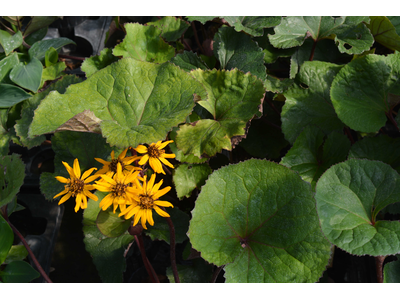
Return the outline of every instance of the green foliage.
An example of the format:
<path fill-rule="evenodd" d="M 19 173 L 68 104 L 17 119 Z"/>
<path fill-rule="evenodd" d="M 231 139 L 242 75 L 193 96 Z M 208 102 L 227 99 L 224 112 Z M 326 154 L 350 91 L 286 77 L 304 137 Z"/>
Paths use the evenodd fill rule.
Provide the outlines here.
<path fill-rule="evenodd" d="M 180 38 L 185 31 L 189 28 L 189 24 L 186 22 L 184 20 L 169 16 L 166 16 L 161 19 L 154 22 L 150 22 L 146 24 L 148 25 L 152 25 L 160 29 L 162 32 L 161 36 L 168 42 L 176 41 L 176 40 Z"/>
<path fill-rule="evenodd" d="M 97 226 L 101 233 L 106 236 L 111 238 L 118 237 L 125 233 L 131 225 L 131 220 L 126 220 L 122 217 L 118 217 L 118 214 L 113 212 L 111 208 L 105 211 L 101 210 L 98 214 L 96 221 Z"/>
<path fill-rule="evenodd" d="M 180 164 L 174 171 L 173 175 L 173 179 L 177 193 L 178 198 L 181 199 L 184 197 L 190 197 L 192 191 L 196 188 L 200 189 L 205 182 L 208 177 L 212 172 L 212 171 L 208 164 L 196 164 L 198 165 Z"/>
<path fill-rule="evenodd" d="M 367 26 L 370 30 L 376 41 L 388 48 L 394 50 L 400 51 L 400 37 L 396 31 L 396 29 L 387 17 L 383 16 L 370 16 L 370 24 L 367 24 Z"/>
<path fill-rule="evenodd" d="M 385 264 L 384 269 L 384 283 L 400 283 L 400 266 L 399 255 L 396 255 L 397 259 L 396 261 L 390 262 Z"/>
<path fill-rule="evenodd" d="M 15 83 L 20 86 L 33 92 L 37 92 L 41 82 L 42 72 L 43 68 L 41 62 L 34 57 L 26 64 L 22 62 L 15 66 L 12 70 L 9 75 L 10 79 Z"/>
<path fill-rule="evenodd" d="M 263 35 L 263 28 L 273 27 L 277 25 L 281 22 L 281 17 L 267 16 L 226 16 L 222 18 L 224 18 L 229 24 L 235 28 L 237 32 L 243 31 L 253 36 L 259 36 Z"/>
<path fill-rule="evenodd" d="M 35 270 L 34 270 L 32 266 L 26 262 L 22 261 L 13 261 L 5 266 L 4 270 L 0 271 L 0 277 L 4 283 L 27 283 L 40 276 L 40 274 Z"/>
<path fill-rule="evenodd" d="M 100 53 L 100 55 L 96 56 L 92 56 L 92 57 L 85 59 L 81 66 L 82 72 L 83 70 L 86 74 L 86 78 L 90 76 L 96 72 L 104 68 L 112 63 L 117 61 L 119 59 L 112 54 L 112 49 L 106 48 L 104 48 Z"/>
<path fill-rule="evenodd" d="M 225 265 L 225 277 L 228 282 L 315 282 L 321 276 L 329 257 L 330 245 L 321 234 L 313 197 L 310 185 L 306 183 L 294 172 L 283 166 L 267 161 L 251 159 L 234 165 L 230 165 L 213 172 L 202 189 L 193 211 L 188 234 L 194 248 L 199 251 L 204 259 L 217 265 Z"/>
<path fill-rule="evenodd" d="M 0 240 L 0 265 L 5 261 L 8 254 L 12 246 L 12 245 L 14 238 L 13 232 L 11 228 L 8 224 L 6 220 L 3 218 L 1 214 L 0 215 L 0 233 L 1 231 Z"/>
<path fill-rule="evenodd" d="M 22 186 L 25 175 L 25 166 L 24 164 L 17 154 L 13 154 L 8 156 L 0 156 L 0 207 L 10 203 L 19 191 L 21 186 Z"/>
<path fill-rule="evenodd" d="M 22 45 L 23 40 L 22 33 L 19 31 L 13 35 L 12 35 L 6 31 L 2 30 L 0 30 L 0 44 L 3 48 L 7 56 L 15 49 Z"/>
<path fill-rule="evenodd" d="M 352 254 L 361 255 L 365 254 L 375 256 L 394 254 L 400 252 L 400 224 L 396 221 L 388 221 L 376 219 L 379 211 L 389 204 L 399 202 L 400 184 L 400 175 L 388 165 L 382 162 L 359 159 L 350 159 L 332 167 L 321 176 L 316 187 L 317 210 L 321 223 L 322 230 L 327 238 L 335 245 Z"/>

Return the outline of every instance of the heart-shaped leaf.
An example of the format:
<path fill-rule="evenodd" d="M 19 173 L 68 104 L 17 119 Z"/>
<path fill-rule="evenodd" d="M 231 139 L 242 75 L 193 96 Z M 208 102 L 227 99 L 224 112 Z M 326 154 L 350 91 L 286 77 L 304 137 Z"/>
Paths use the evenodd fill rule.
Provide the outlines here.
<path fill-rule="evenodd" d="M 133 241 L 134 237 L 128 233 L 126 233 L 118 237 L 110 238 L 103 235 L 96 226 L 96 219 L 101 209 L 98 203 L 90 199 L 88 201 L 88 207 L 84 210 L 83 217 L 83 228 L 85 248 L 89 252 L 98 271 L 99 275 L 103 282 L 108 282 L 117 283 L 123 281 L 123 275 L 126 265 L 125 258 L 123 255 L 127 246 Z M 95 192 L 100 201 L 107 194 L 105 193 Z"/>
<path fill-rule="evenodd" d="M 212 157 L 223 149 L 232 150 L 231 138 L 235 136 L 240 136 L 245 134 L 245 130 L 246 123 L 256 115 L 260 115 L 259 108 L 261 106 L 265 91 L 262 82 L 254 76 L 249 73 L 245 74 L 236 69 L 231 71 L 217 70 L 211 70 L 205 71 L 198 69 L 190 73 L 200 82 L 204 85 L 208 93 L 208 99 L 199 101 L 198 104 L 207 110 L 212 115 L 213 119 L 202 119 L 191 124 L 187 124 L 180 126 L 176 140 L 177 146 L 185 155 L 190 153 L 199 157 L 205 154 Z"/>
<path fill-rule="evenodd" d="M 0 44 L 3 48 L 6 55 L 7 56 L 15 49 L 22 45 L 23 40 L 22 33 L 19 31 L 13 35 L 12 35 L 6 31 L 2 30 L 0 30 Z"/>
<path fill-rule="evenodd" d="M 40 61 L 36 58 L 32 58 L 27 64 L 21 62 L 16 66 L 12 70 L 9 76 L 12 81 L 18 85 L 35 93 L 36 93 L 40 85 L 42 76 L 43 67 Z"/>
<path fill-rule="evenodd" d="M 165 139 L 168 132 L 173 127 L 185 121 L 186 117 L 190 114 L 194 106 L 193 95 L 197 94 L 201 98 L 205 98 L 206 94 L 202 85 L 191 76 L 171 63 L 155 64 L 128 58 L 119 61 L 97 72 L 80 84 L 71 85 L 63 95 L 56 92 L 51 93 L 41 103 L 35 112 L 35 116 L 31 125 L 29 132 L 30 137 L 54 131 L 74 116 L 86 110 L 92 111 L 96 117 L 102 120 L 101 125 L 102 134 L 111 145 L 117 145 L 120 149 L 144 143 L 150 143 Z"/>
<path fill-rule="evenodd" d="M 263 36 L 263 29 L 276 26 L 281 22 L 281 17 L 269 16 L 225 16 L 220 18 L 222 18 L 235 28 L 237 32 L 243 31 L 253 36 Z"/>
<path fill-rule="evenodd" d="M 6 156 L 0 156 L 0 207 L 10 203 L 19 191 L 23 183 L 25 175 L 25 165 L 22 161 L 17 154 L 13 153 L 12 155 Z"/>
<path fill-rule="evenodd" d="M 400 251 L 400 223 L 396 221 L 377 220 L 376 217 L 379 211 L 389 204 L 399 202 L 400 188 L 400 175 L 388 165 L 382 162 L 357 159 L 351 159 L 333 166 L 320 177 L 316 187 L 316 194 L 317 208 L 323 233 L 334 244 L 340 248 L 352 254 L 377 256 L 395 254 Z"/>
<path fill-rule="evenodd" d="M 152 25 L 160 29 L 162 32 L 161 36 L 168 42 L 176 41 L 176 40 L 180 38 L 185 31 L 189 28 L 189 24 L 185 21 L 181 19 L 170 16 L 166 16 L 161 19 L 154 22 L 148 22 L 147 25 Z"/>
<path fill-rule="evenodd" d="M 4 267 L 4 270 L 0 271 L 0 277 L 4 283 L 29 283 L 34 279 L 39 277 L 40 275 L 31 265 L 24 261 L 14 261 Z"/>
<path fill-rule="evenodd" d="M 330 256 L 330 245 L 323 236 L 320 229 L 313 196 L 310 184 L 303 181 L 296 173 L 281 165 L 265 160 L 251 159 L 234 165 L 229 165 L 213 172 L 208 179 L 196 201 L 188 234 L 193 247 L 200 252 L 204 259 L 219 266 L 227 264 L 224 269 L 226 282 L 315 282 L 321 277 Z"/>
<path fill-rule="evenodd" d="M 75 42 L 67 38 L 60 38 L 48 39 L 40 41 L 39 41 L 33 44 L 31 48 L 28 51 L 30 58 L 36 58 L 40 61 L 44 61 L 45 57 L 47 51 L 52 47 L 58 51 L 59 50 L 64 46 L 68 45 L 69 44 L 75 44 Z"/>
<path fill-rule="evenodd" d="M 26 92 L 22 89 L 16 86 L 9 84 L 0 84 L 0 108 L 8 108 L 13 106 L 18 103 L 31 97 L 32 95 Z"/>
<path fill-rule="evenodd" d="M 164 41 L 160 36 L 161 34 L 161 30 L 153 25 L 146 26 L 136 23 L 127 23 L 125 25 L 126 35 L 123 41 L 113 49 L 113 55 L 117 56 L 121 56 L 125 58 L 133 58 L 137 60 L 158 63 L 162 63 L 171 59 L 175 54 L 175 49 Z"/>
<path fill-rule="evenodd" d="M 298 137 L 292 147 L 282 159 L 281 164 L 286 166 L 299 173 L 303 180 L 311 183 L 313 187 L 314 187 L 319 177 L 332 165 L 346 160 L 350 147 L 350 142 L 346 136 L 337 132 L 332 132 L 325 138 L 323 131 L 316 127 L 306 127 L 302 133 Z"/>
<path fill-rule="evenodd" d="M 380 136 L 362 138 L 364 139 L 356 142 L 351 148 L 349 153 L 348 158 L 363 158 L 373 160 L 378 160 L 388 164 L 394 169 L 400 173 L 400 139 L 398 138 L 395 139 L 385 135 L 378 135 Z"/>
<path fill-rule="evenodd" d="M 16 53 L 14 53 L 4 58 L 0 61 L 0 82 L 5 83 L 11 83 L 10 79 L 9 78 L 9 74 L 14 67 L 19 63 L 18 54 Z"/>
<path fill-rule="evenodd" d="M 13 232 L 11 228 L 7 222 L 2 216 L 0 213 L 0 233 L 1 231 L 0 240 L 0 265 L 4 262 L 12 246 L 13 240 L 14 240 L 14 236 Z"/>
<path fill-rule="evenodd" d="M 174 170 L 173 175 L 173 180 L 176 190 L 178 198 L 181 199 L 184 197 L 190 197 L 192 191 L 196 188 L 200 189 L 205 182 L 208 177 L 212 172 L 212 171 L 208 164 L 199 164 L 195 165 L 181 164 Z"/>
<path fill-rule="evenodd" d="M 369 23 L 369 17 L 352 16 L 348 17 L 312 16 L 299 17 L 297 16 L 290 16 L 282 19 L 281 23 L 274 28 L 275 34 L 270 36 L 270 41 L 273 46 L 279 48 L 289 48 L 302 45 L 305 39 L 310 37 L 316 42 L 322 39 L 327 38 L 334 39 L 338 46 L 340 52 L 351 54 L 359 54 L 370 49 L 374 41 L 373 37 L 364 23 Z"/>
<path fill-rule="evenodd" d="M 389 49 L 394 50 L 400 51 L 400 37 L 397 32 L 395 28 L 388 18 L 384 16 L 370 16 L 370 24 L 367 24 L 367 26 L 370 30 L 375 40 Z"/>
<path fill-rule="evenodd" d="M 105 211 L 101 210 L 98 215 L 96 221 L 97 226 L 101 233 L 106 236 L 111 238 L 118 237 L 125 233 L 131 225 L 131 219 L 126 220 L 122 217 L 118 217 L 118 213 L 113 213 L 112 208 Z"/>
<path fill-rule="evenodd" d="M 400 53 L 385 56 L 372 54 L 353 60 L 342 68 L 333 81 L 330 93 L 333 105 L 338 116 L 344 123 L 354 130 L 365 132 L 376 132 L 386 124 L 386 115 L 396 103 L 390 103 L 390 94 L 400 96 Z"/>
<path fill-rule="evenodd" d="M 281 116 L 282 124 L 282 130 L 285 136 L 286 140 L 293 144 L 297 137 L 306 126 L 310 125 L 314 125 L 320 128 L 327 134 L 335 130 L 340 129 L 344 126 L 337 116 L 335 110 L 333 109 L 330 97 L 330 86 L 335 76 L 341 68 L 341 66 L 329 63 L 316 61 L 308 61 L 303 64 L 297 77 L 301 85 L 294 85 L 282 94 L 286 97 Z"/>
<path fill-rule="evenodd" d="M 266 69 L 264 65 L 264 54 L 259 46 L 246 34 L 242 32 L 236 32 L 232 27 L 221 27 L 216 34 L 214 38 L 213 50 L 215 55 L 221 63 L 221 68 L 229 70 L 235 68 L 237 68 L 245 73 L 249 72 L 262 80 L 264 80 L 266 76 Z"/>

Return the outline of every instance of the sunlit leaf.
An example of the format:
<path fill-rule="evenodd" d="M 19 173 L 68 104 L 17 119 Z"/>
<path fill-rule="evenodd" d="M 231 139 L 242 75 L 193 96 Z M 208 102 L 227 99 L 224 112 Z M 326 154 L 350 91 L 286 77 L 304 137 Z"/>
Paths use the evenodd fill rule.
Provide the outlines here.
<path fill-rule="evenodd" d="M 173 175 L 173 180 L 176 190 L 178 198 L 181 199 L 184 197 L 190 197 L 192 191 L 196 188 L 200 189 L 205 182 L 208 177 L 212 172 L 212 171 L 208 164 L 199 164 L 195 165 L 181 164 L 174 170 Z"/>
<path fill-rule="evenodd" d="M 19 61 L 17 53 L 14 53 L 6 57 L 1 60 L 0 61 L 0 82 L 5 83 L 11 83 L 10 79 L 9 78 L 9 74 L 14 67 L 19 63 Z"/>
<path fill-rule="evenodd" d="M 320 178 L 316 187 L 316 194 L 317 208 L 323 232 L 330 242 L 342 249 L 352 254 L 377 256 L 395 254 L 400 251 L 400 223 L 396 221 L 377 220 L 376 217 L 379 211 L 389 204 L 399 202 L 400 186 L 400 175 L 388 165 L 382 162 L 359 159 L 350 159 L 329 168 Z"/>
<path fill-rule="evenodd" d="M 100 53 L 100 55 L 90 57 L 85 59 L 81 66 L 81 70 L 85 72 L 87 77 L 104 68 L 112 63 L 117 61 L 119 59 L 112 54 L 112 49 L 106 48 L 104 48 Z"/>
<path fill-rule="evenodd" d="M 171 62 L 178 66 L 187 72 L 189 72 L 195 69 L 199 68 L 205 70 L 209 69 L 209 67 L 203 62 L 201 58 L 194 53 L 189 51 L 185 51 L 181 54 L 177 55 L 171 59 Z"/>
<path fill-rule="evenodd" d="M 170 16 L 166 16 L 159 20 L 152 22 L 148 22 L 147 25 L 153 25 L 158 28 L 161 29 L 162 33 L 161 36 L 168 42 L 176 41 L 176 40 L 180 38 L 185 31 L 189 28 L 189 24 L 185 21 L 181 19 Z"/>
<path fill-rule="evenodd" d="M 111 208 L 105 211 L 101 210 L 98 215 L 96 221 L 97 226 L 101 233 L 106 236 L 111 238 L 120 236 L 126 232 L 131 225 L 131 219 L 126 220 L 122 217 L 118 217 L 118 213 L 113 213 Z"/>
<path fill-rule="evenodd" d="M 219 266 L 224 265 L 226 282 L 315 282 L 322 275 L 330 255 L 330 245 L 321 233 L 311 186 L 305 182 L 294 172 L 285 167 L 269 161 L 251 159 L 234 165 L 229 165 L 213 172 L 208 179 L 196 201 L 188 234 L 194 249 L 200 251 L 203 258 Z"/>
<path fill-rule="evenodd" d="M 389 49 L 394 50 L 400 51 L 400 37 L 395 28 L 387 17 L 383 16 L 370 16 L 370 24 L 367 24 L 367 26 L 370 30 L 375 40 Z"/>
<path fill-rule="evenodd" d="M 12 245 L 6 259 L 4 262 L 4 264 L 8 264 L 14 261 L 20 261 L 24 259 L 28 256 L 28 252 L 25 246 L 23 245 Z M 1 246 L 3 244 L 1 243 L 0 243 Z M 1 261 L 0 259 L 0 263 L 1 265 Z"/>
<path fill-rule="evenodd" d="M 259 36 L 263 35 L 263 29 L 266 28 L 273 27 L 277 25 L 281 22 L 281 17 L 267 16 L 224 16 L 223 18 L 232 26 L 233 26 L 237 32 L 243 31 L 253 36 Z"/>
<path fill-rule="evenodd" d="M 22 45 L 23 40 L 22 33 L 19 31 L 13 35 L 12 35 L 6 31 L 2 30 L 0 30 L 0 44 L 4 50 L 5 54 L 8 56 L 12 51 Z"/>

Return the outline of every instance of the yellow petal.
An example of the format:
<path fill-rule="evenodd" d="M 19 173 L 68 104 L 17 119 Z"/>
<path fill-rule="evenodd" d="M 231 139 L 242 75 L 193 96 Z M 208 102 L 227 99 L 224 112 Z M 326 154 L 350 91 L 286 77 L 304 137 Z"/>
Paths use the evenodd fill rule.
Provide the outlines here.
<path fill-rule="evenodd" d="M 147 229 L 146 225 L 146 221 L 147 217 L 146 210 L 143 210 L 142 213 L 141 220 L 141 224 L 144 229 Z"/>
<path fill-rule="evenodd" d="M 167 145 L 174 142 L 173 140 L 168 140 L 170 141 L 166 141 L 161 144 L 161 145 L 157 148 L 162 149 Z"/>
<path fill-rule="evenodd" d="M 141 145 L 137 146 L 136 148 L 134 148 L 137 152 L 142 154 L 147 153 L 147 147 L 143 145 Z"/>
<path fill-rule="evenodd" d="M 105 166 L 107 166 L 111 163 L 100 158 L 94 158 L 95 160 L 99 162 Z"/>
<path fill-rule="evenodd" d="M 102 210 L 106 210 L 110 205 L 111 207 L 111 205 L 113 201 L 112 201 L 113 199 L 111 194 L 109 194 L 103 198 L 99 205 L 100 208 L 102 208 Z"/>
<path fill-rule="evenodd" d="M 138 205 L 136 206 L 131 207 L 133 206 L 128 207 L 130 208 L 130 212 L 125 216 L 125 219 L 129 219 L 130 218 L 134 215 L 138 213 L 137 212 L 140 210 L 140 206 Z M 135 226 L 137 223 L 136 221 L 136 223 Z"/>
<path fill-rule="evenodd" d="M 84 172 L 81 178 L 83 180 L 87 178 L 93 171 L 93 170 L 97 170 L 97 168 L 94 168 L 94 167 Z M 96 178 L 98 177 L 97 175 Z"/>
<path fill-rule="evenodd" d="M 137 213 L 136 213 L 134 217 L 133 226 L 135 226 L 137 224 L 141 217 L 142 213 L 143 210 L 139 209 Z M 139 207 L 140 209 L 140 206 Z"/>
<path fill-rule="evenodd" d="M 81 206 L 82 199 L 82 195 L 79 193 L 76 197 L 76 198 L 75 212 L 77 212 Z"/>
<path fill-rule="evenodd" d="M 69 191 L 66 195 L 61 198 L 62 199 L 58 202 L 58 206 L 59 205 L 63 203 L 69 199 L 72 195 L 71 191 L 70 193 Z"/>
<path fill-rule="evenodd" d="M 154 171 L 154 172 L 158 173 L 162 173 L 165 174 L 165 173 L 162 167 L 161 163 L 158 159 L 151 157 L 149 159 L 149 163 L 151 167 Z"/>
<path fill-rule="evenodd" d="M 73 168 L 74 172 L 77 178 L 80 178 L 81 174 L 81 172 L 78 159 L 76 157 L 74 161 Z"/>
<path fill-rule="evenodd" d="M 153 202 L 155 203 L 154 204 L 159 206 L 168 207 L 173 207 L 173 206 L 170 202 L 166 201 L 157 200 Z"/>
<path fill-rule="evenodd" d="M 63 191 L 53 197 L 53 199 L 54 199 L 62 195 L 67 193 L 69 190 L 70 189 L 65 188 Z"/>
<path fill-rule="evenodd" d="M 61 176 L 55 176 L 55 180 L 56 179 L 60 182 L 65 183 L 69 183 L 70 179 L 65 178 Z"/>
<path fill-rule="evenodd" d="M 149 191 L 150 193 L 153 188 L 155 180 L 156 175 L 154 172 L 151 176 L 151 177 L 147 184 L 147 190 L 148 194 L 150 194 Z"/>
<path fill-rule="evenodd" d="M 94 175 L 90 176 L 83 181 L 86 183 L 87 183 L 91 182 L 95 180 L 99 177 L 99 174 L 96 175 L 95 173 Z"/>
<path fill-rule="evenodd" d="M 163 189 L 158 191 L 153 195 L 153 199 L 157 199 L 169 192 L 172 189 L 170 188 L 172 187 L 168 186 L 164 188 Z"/>
<path fill-rule="evenodd" d="M 95 201 L 98 201 L 98 197 L 90 192 L 86 189 L 84 189 L 83 192 L 87 197 Z"/>
<path fill-rule="evenodd" d="M 122 151 L 118 157 L 118 161 L 119 159 L 120 161 L 125 157 L 128 150 L 128 148 L 127 148 L 123 151 Z"/>
<path fill-rule="evenodd" d="M 71 178 L 75 178 L 76 177 L 74 172 L 72 168 L 70 167 L 68 163 L 64 162 L 62 162 L 64 166 L 68 172 Z"/>
<path fill-rule="evenodd" d="M 161 209 L 157 206 L 153 206 L 154 209 L 160 216 L 165 217 L 170 217 L 170 215 Z"/>
<path fill-rule="evenodd" d="M 111 155 L 111 159 L 114 160 L 115 158 L 114 154 L 114 150 L 112 150 Z"/>
<path fill-rule="evenodd" d="M 144 165 L 147 161 L 149 159 L 149 155 L 147 154 L 145 154 L 139 161 L 139 165 Z"/>
<path fill-rule="evenodd" d="M 159 157 L 160 161 L 163 162 L 163 163 L 171 168 L 174 168 L 174 166 L 168 161 L 164 158 L 163 157 Z"/>
<path fill-rule="evenodd" d="M 81 209 L 86 209 L 87 207 L 87 200 L 86 196 L 83 196 L 82 198 Z"/>
<path fill-rule="evenodd" d="M 147 219 L 148 223 L 152 226 L 154 225 L 154 221 L 152 215 L 152 209 L 148 209 L 146 210 L 147 212 Z"/>
<path fill-rule="evenodd" d="M 174 158 L 177 156 L 175 154 L 171 154 L 165 153 L 164 152 L 163 157 L 168 158 Z"/>

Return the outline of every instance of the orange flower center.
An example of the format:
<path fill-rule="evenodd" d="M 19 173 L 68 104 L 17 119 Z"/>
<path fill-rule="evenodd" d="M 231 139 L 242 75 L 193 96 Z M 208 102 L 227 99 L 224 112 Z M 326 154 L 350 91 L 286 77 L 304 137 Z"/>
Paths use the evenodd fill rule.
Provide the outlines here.
<path fill-rule="evenodd" d="M 117 183 L 113 189 L 112 188 L 112 193 L 114 197 L 121 196 L 125 195 L 126 191 L 128 185 L 127 184 Z"/>
<path fill-rule="evenodd" d="M 78 194 L 82 192 L 85 184 L 83 180 L 75 178 L 72 178 L 70 182 L 70 183 L 67 184 L 67 186 L 74 197 Z"/>
<path fill-rule="evenodd" d="M 146 209 L 152 209 L 154 204 L 153 203 L 154 201 L 152 197 L 150 196 L 141 194 L 140 196 L 139 194 L 140 204 L 141 208 Z"/>
<path fill-rule="evenodd" d="M 161 156 L 161 155 L 165 153 L 165 150 L 161 149 L 160 149 L 155 145 L 150 145 L 148 148 L 147 153 L 150 157 L 157 158 Z"/>
<path fill-rule="evenodd" d="M 117 167 L 118 163 L 120 163 L 123 171 L 125 166 L 123 162 L 117 159 L 112 159 L 112 161 L 110 163 L 109 168 L 112 172 L 117 173 Z"/>

